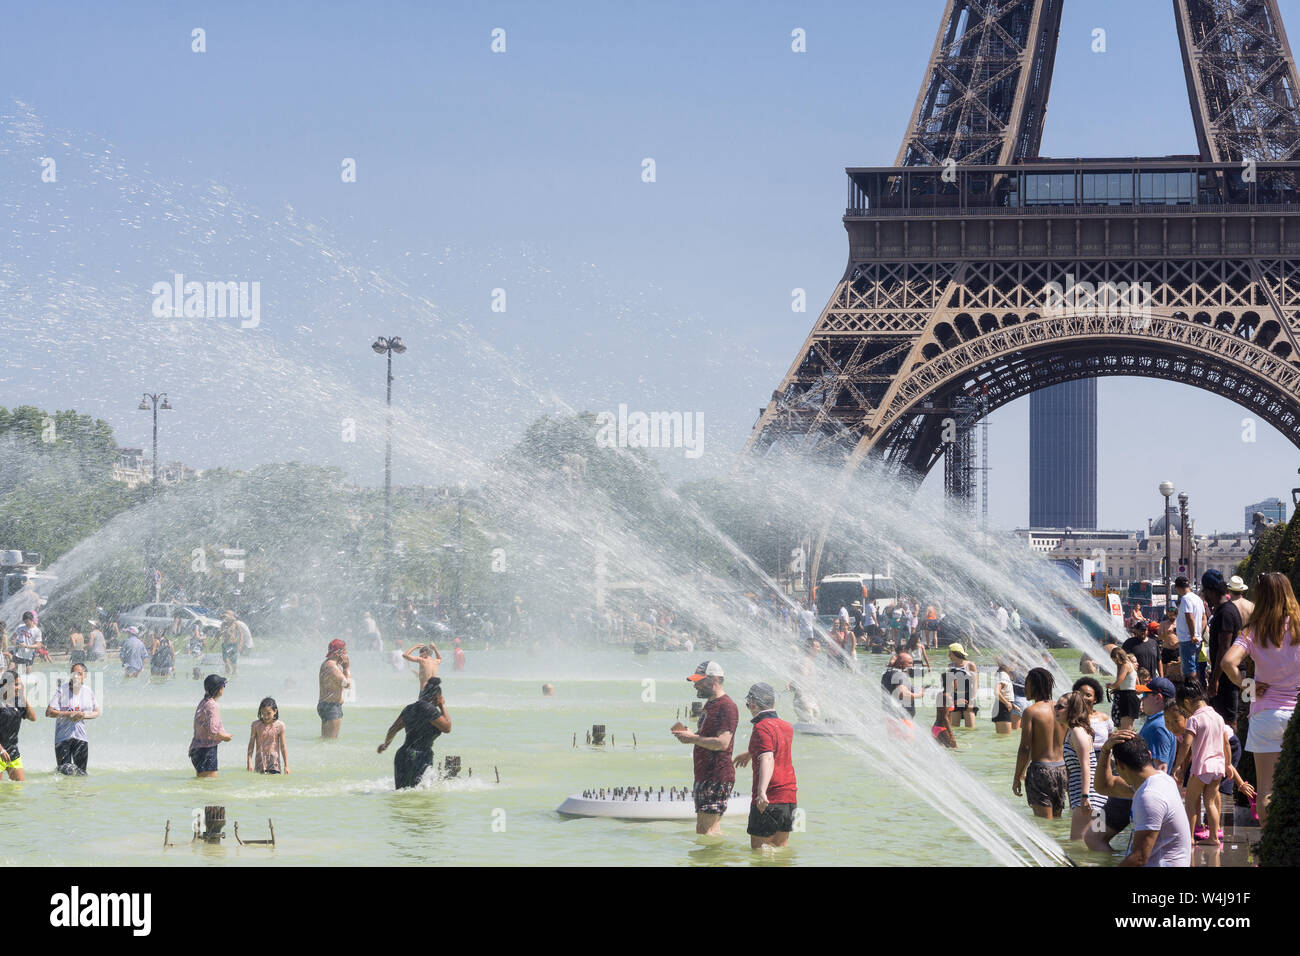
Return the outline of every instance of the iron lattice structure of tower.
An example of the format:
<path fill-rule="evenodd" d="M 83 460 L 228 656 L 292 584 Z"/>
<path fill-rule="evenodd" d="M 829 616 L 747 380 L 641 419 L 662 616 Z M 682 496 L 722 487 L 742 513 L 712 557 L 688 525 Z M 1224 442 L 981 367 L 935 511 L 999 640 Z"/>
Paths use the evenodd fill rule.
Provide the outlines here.
<path fill-rule="evenodd" d="M 971 493 L 969 450 L 951 432 L 973 401 L 989 411 L 1052 384 L 1108 375 L 1138 375 L 1188 383 L 1232 399 L 1300 445 L 1300 85 L 1275 0 L 1172 0 L 1200 154 L 1137 160 L 1050 160 L 1038 158 L 1063 0 L 948 0 L 906 137 L 893 167 L 849 168 L 844 222 L 850 245 L 846 271 L 783 380 L 760 414 L 746 449 L 750 456 L 794 453 L 842 463 L 847 475 L 870 456 L 896 472 L 924 477 L 947 448 L 954 452 L 949 493 Z"/>

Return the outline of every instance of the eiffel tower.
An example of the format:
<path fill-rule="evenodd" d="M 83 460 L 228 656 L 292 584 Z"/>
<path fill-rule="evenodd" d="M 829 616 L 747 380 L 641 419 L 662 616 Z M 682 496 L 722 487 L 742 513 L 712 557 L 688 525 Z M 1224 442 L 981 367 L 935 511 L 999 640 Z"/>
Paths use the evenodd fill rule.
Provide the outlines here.
<path fill-rule="evenodd" d="M 906 135 L 893 167 L 848 168 L 845 226 L 850 241 L 847 269 L 794 361 L 758 419 L 746 448 L 748 455 L 800 454 L 838 463 L 849 473 L 870 457 L 892 472 L 922 477 L 945 456 L 945 493 L 960 499 L 973 495 L 971 427 L 978 417 L 1026 394 L 1061 383 L 1110 375 L 1146 376 L 1190 384 L 1229 398 L 1300 445 L 1300 80 L 1275 0 L 1172 0 L 1199 154 L 1131 160 L 1051 160 L 1038 157 L 1064 0 L 948 0 Z"/>

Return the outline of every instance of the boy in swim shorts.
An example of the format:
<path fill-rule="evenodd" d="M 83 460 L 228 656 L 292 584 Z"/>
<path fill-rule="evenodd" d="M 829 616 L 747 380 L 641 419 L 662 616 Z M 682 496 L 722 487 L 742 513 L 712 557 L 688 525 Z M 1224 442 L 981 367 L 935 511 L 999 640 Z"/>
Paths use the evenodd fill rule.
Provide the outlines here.
<path fill-rule="evenodd" d="M 1021 725 L 1021 736 L 1012 788 L 1014 794 L 1021 795 L 1023 790 L 1035 816 L 1049 819 L 1060 817 L 1068 803 L 1068 775 L 1063 758 L 1065 724 L 1056 717 L 1064 710 L 1061 702 L 1052 703 L 1053 676 L 1044 668 L 1034 668 L 1027 673 L 1025 681 L 1026 694 L 1033 703 L 1025 710 Z"/>
<path fill-rule="evenodd" d="M 1030 807 L 1051 807 L 1053 816 L 1060 817 L 1063 813 L 1063 809 L 1068 803 L 1068 773 L 1063 760 L 1054 762 L 1042 761 L 1030 762 L 1025 779 L 1025 786 L 1027 801 Z"/>

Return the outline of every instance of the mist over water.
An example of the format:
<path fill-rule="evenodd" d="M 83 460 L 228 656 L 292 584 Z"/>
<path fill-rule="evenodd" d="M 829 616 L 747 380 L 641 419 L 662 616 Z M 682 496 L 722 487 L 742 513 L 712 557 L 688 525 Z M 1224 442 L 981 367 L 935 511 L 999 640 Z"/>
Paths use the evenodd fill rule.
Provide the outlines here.
<path fill-rule="evenodd" d="M 146 539 L 178 562 L 196 550 L 242 543 L 257 566 L 275 569 L 295 592 L 327 595 L 318 629 L 298 639 L 266 640 L 247 667 L 293 707 L 311 707 L 316 689 L 306 678 L 321 640 L 356 634 L 362 612 L 377 603 L 374 556 L 356 541 L 373 530 L 374 490 L 349 485 L 382 475 L 386 418 L 377 362 L 366 346 L 374 334 L 400 334 L 425 365 L 400 364 L 391 435 L 398 484 L 461 489 L 473 502 L 477 522 L 458 543 L 479 566 L 499 549 L 515 587 L 541 597 L 531 640 L 545 649 L 547 665 L 518 679 L 635 680 L 645 671 L 629 650 L 625 662 L 592 673 L 587 652 L 596 644 L 590 615 L 619 599 L 615 582 L 633 582 L 638 609 L 672 609 L 731 645 L 710 654 L 784 688 L 802 653 L 792 629 L 737 613 L 736 594 L 777 595 L 776 564 L 788 561 L 792 541 L 773 541 L 774 561 L 756 562 L 720 524 L 718 501 L 741 516 L 770 516 L 813 537 L 827 526 L 846 567 L 822 565 L 821 572 L 890 570 L 902 593 L 971 625 L 981 650 L 1018 667 L 1049 666 L 1061 687 L 1070 680 L 1030 637 L 991 627 L 991 606 L 1001 604 L 1059 633 L 1108 673 L 1113 666 L 1062 603 L 1068 589 L 1053 566 L 1024 547 L 913 497 L 914 488 L 868 465 L 846 482 L 840 472 L 804 461 L 751 462 L 737 470 L 716 454 L 710 495 L 674 486 L 643 453 L 597 447 L 593 420 L 527 371 L 529 362 L 502 353 L 466 322 L 445 314 L 423 293 L 287 209 L 270 216 L 250 208 L 225 186 L 163 183 L 124 165 L 105 144 L 51 134 L 28 106 L 0 116 L 0 170 L 18 184 L 6 199 L 9 241 L 0 262 L 3 330 L 62 387 L 84 396 L 76 410 L 102 415 L 123 382 L 168 390 L 177 409 L 164 427 L 221 434 L 210 461 L 228 468 L 303 460 L 339 469 L 340 481 L 306 489 L 298 473 L 261 469 L 171 487 L 109 520 L 46 569 L 59 580 L 45 613 L 85 619 L 108 582 L 126 590 L 144 576 Z M 817 675 L 816 699 L 841 732 L 833 741 L 865 780 L 925 800 L 1001 864 L 1061 864 L 1061 848 L 1026 813 L 962 768 L 962 757 L 934 745 L 920 720 L 906 725 L 879 691 L 877 657 L 867 675 L 830 667 Z M 156 318 L 149 289 L 178 272 L 187 278 L 262 282 L 262 326 L 242 329 L 237 319 Z M 113 688 L 130 732 L 147 733 L 151 687 Z M 86 250 L 107 243 L 121 252 L 111 276 L 80 264 Z M 14 447 L 0 466 L 40 474 L 52 464 L 38 453 Z M 44 184 L 29 172 L 57 145 L 62 164 L 58 184 Z M 1096 604 L 1077 591 L 1070 603 L 1098 629 L 1114 625 Z M 906 844 L 882 822 L 876 845 Z M 158 767 L 180 744 L 158 741 Z M 529 428 L 542 413 L 554 413 L 554 428 Z M 10 600 L 0 613 L 13 626 L 18 606 Z M 365 783 L 339 783 L 340 792 L 367 791 Z M 498 696 L 503 708 L 537 705 Z M 615 407 L 627 397 L 610 393 L 604 407 Z M 502 678 L 520 665 L 500 660 Z M 728 684 L 737 701 L 746 688 Z"/>

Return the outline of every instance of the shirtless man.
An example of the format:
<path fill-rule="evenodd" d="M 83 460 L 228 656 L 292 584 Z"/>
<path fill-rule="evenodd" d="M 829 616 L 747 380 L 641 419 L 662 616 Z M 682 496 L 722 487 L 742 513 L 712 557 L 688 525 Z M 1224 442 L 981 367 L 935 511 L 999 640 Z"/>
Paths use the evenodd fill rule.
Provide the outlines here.
<path fill-rule="evenodd" d="M 1022 796 L 1022 782 L 1027 784 L 1027 800 L 1036 816 L 1049 819 L 1060 817 L 1069 805 L 1068 774 L 1063 760 L 1064 726 L 1056 720 L 1052 699 L 1053 681 L 1051 673 L 1043 668 L 1032 668 L 1025 677 L 1026 696 L 1033 702 L 1023 713 L 1021 729 L 1022 735 L 1012 787 L 1014 795 Z"/>
<path fill-rule="evenodd" d="M 343 694 L 344 689 L 351 686 L 350 665 L 345 642 L 336 638 L 330 642 L 325 660 L 319 669 L 319 698 L 317 712 L 321 720 L 321 738 L 337 738 L 341 727 Z"/>
<path fill-rule="evenodd" d="M 437 676 L 442 658 L 435 645 L 431 642 L 417 645 L 401 655 L 404 660 L 417 663 L 418 667 L 418 678 L 419 690 L 422 691 L 429 679 Z"/>
<path fill-rule="evenodd" d="M 1161 648 L 1161 676 L 1174 681 L 1182 681 L 1182 672 L 1178 638 L 1176 631 L 1177 606 L 1172 604 L 1167 606 L 1165 618 L 1159 622 L 1158 637 Z"/>

